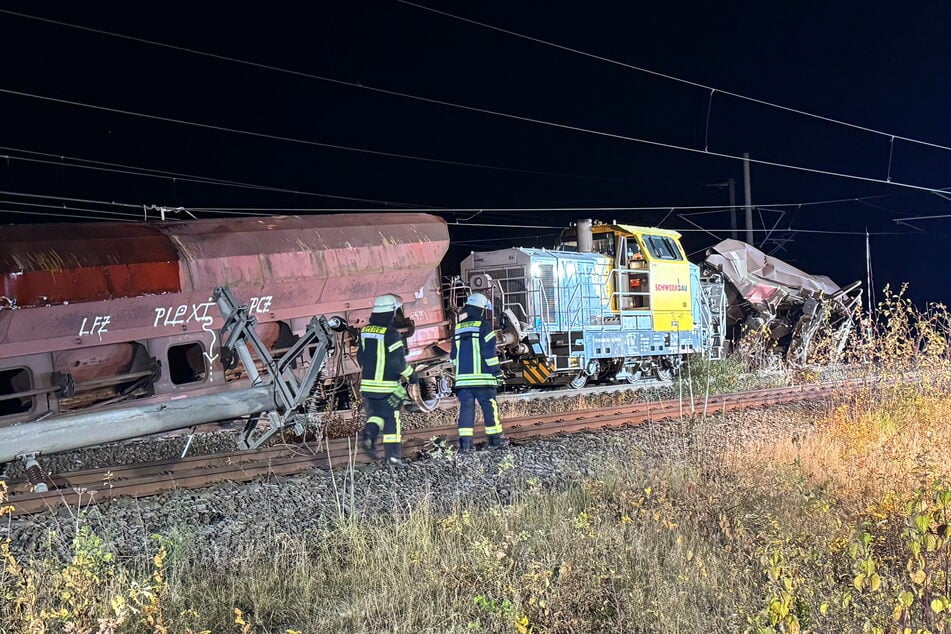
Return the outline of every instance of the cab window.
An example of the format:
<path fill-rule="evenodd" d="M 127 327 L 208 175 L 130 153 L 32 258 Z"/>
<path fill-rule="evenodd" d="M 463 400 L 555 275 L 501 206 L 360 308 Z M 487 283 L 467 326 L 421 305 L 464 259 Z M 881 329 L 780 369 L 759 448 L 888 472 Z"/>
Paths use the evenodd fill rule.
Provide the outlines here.
<path fill-rule="evenodd" d="M 615 254 L 615 237 L 613 233 L 599 233 L 592 236 L 592 252 L 604 254 L 613 257 Z"/>
<path fill-rule="evenodd" d="M 644 235 L 643 240 L 648 250 L 653 258 L 661 260 L 681 260 L 680 251 L 675 241 L 668 237 L 652 235 Z"/>

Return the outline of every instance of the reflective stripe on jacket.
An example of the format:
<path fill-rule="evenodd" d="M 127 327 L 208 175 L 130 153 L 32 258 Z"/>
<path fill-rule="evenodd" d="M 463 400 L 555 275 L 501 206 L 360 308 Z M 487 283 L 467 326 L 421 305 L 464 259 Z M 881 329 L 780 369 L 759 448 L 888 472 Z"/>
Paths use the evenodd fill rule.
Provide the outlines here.
<path fill-rule="evenodd" d="M 413 373 L 413 368 L 405 361 L 405 348 L 400 333 L 393 327 L 369 324 L 360 330 L 360 342 L 357 358 L 362 370 L 360 390 L 362 393 L 390 395 L 399 385 L 401 379 L 409 379 Z"/>
<path fill-rule="evenodd" d="M 456 387 L 468 387 L 495 386 L 497 377 L 501 372 L 496 347 L 496 334 L 487 320 L 477 317 L 467 318 L 456 325 L 452 344 L 451 357 L 454 363 L 456 376 Z"/>

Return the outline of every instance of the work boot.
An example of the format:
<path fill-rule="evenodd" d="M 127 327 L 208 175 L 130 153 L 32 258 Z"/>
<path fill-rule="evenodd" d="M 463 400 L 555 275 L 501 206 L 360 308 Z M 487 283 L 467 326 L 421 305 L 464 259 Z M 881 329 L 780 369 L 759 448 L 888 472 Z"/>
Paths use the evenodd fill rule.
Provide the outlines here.
<path fill-rule="evenodd" d="M 377 451 L 376 439 L 368 435 L 364 434 L 360 441 L 361 446 L 364 454 L 374 461 L 379 460 L 379 455 Z"/>
<path fill-rule="evenodd" d="M 472 437 L 461 437 L 459 441 L 460 444 L 459 449 L 459 453 L 466 454 L 473 453 L 475 449 Z"/>
<path fill-rule="evenodd" d="M 510 446 L 510 441 L 504 437 L 501 433 L 497 434 L 488 435 L 488 446 L 493 449 L 501 449 L 506 448 Z"/>
<path fill-rule="evenodd" d="M 395 468 L 404 468 L 409 467 L 409 464 L 402 460 L 401 456 L 402 452 L 402 448 L 401 443 L 384 443 L 385 463 L 388 467 Z"/>

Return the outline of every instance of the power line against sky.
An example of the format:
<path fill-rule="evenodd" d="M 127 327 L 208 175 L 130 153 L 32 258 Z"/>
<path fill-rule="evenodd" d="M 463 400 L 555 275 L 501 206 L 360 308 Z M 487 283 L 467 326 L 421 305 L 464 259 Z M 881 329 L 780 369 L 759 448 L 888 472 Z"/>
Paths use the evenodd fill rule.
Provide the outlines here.
<path fill-rule="evenodd" d="M 728 153 L 710 151 L 707 146 L 702 149 L 599 130 L 442 100 L 286 68 L 128 35 L 0 9 L 1 12 L 103 35 L 192 54 L 334 84 L 492 116 L 672 150 L 738 161 L 748 160 L 754 164 L 885 185 L 889 185 L 927 192 L 940 192 L 943 188 L 923 186 L 891 180 L 892 152 L 889 153 L 888 177 L 882 179 L 841 171 L 820 169 L 806 166 L 746 157 Z M 349 148 L 319 142 L 195 122 L 13 90 L 0 88 L 3 93 L 81 107 L 180 124 L 283 141 L 354 150 Z M 443 11 L 432 10 L 437 13 L 571 52 L 713 91 L 719 90 L 710 86 L 620 62 L 464 18 Z M 930 147 L 947 150 L 951 147 L 876 130 L 727 91 L 720 90 L 724 94 L 871 133 Z M 439 159 L 424 159 L 402 154 L 401 158 L 449 162 Z M 421 5 L 398 0 L 403 3 L 422 9 L 431 10 Z M 375 154 L 388 154 L 372 150 L 355 150 Z"/>

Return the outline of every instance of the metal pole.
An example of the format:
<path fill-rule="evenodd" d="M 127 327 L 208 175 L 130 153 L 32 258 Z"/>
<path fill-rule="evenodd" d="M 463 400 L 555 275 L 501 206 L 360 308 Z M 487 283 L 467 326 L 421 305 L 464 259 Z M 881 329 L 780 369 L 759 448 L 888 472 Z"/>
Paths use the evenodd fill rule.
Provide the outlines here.
<path fill-rule="evenodd" d="M 873 291 L 872 270 L 870 248 L 870 239 L 868 231 L 866 227 L 866 254 L 867 276 L 867 286 L 868 284 L 867 301 L 868 315 L 871 316 L 873 309 Z"/>
<path fill-rule="evenodd" d="M 735 192 L 734 187 L 735 183 L 735 179 L 731 178 L 728 180 L 729 192 L 730 206 L 731 238 L 735 240 L 738 237 L 737 232 L 737 221 L 735 201 Z"/>
<path fill-rule="evenodd" d="M 750 174 L 749 157 L 749 153 L 744 153 L 744 177 L 745 201 L 746 243 L 754 245 L 752 211 Z"/>
<path fill-rule="evenodd" d="M 184 398 L 140 405 L 96 410 L 84 413 L 57 416 L 34 422 L 15 424 L 0 428 L 0 464 L 12 461 L 20 456 L 43 453 L 48 454 L 190 427 L 200 424 L 240 417 L 272 410 L 276 407 L 273 389 L 269 386 L 243 389 L 211 395 Z"/>

